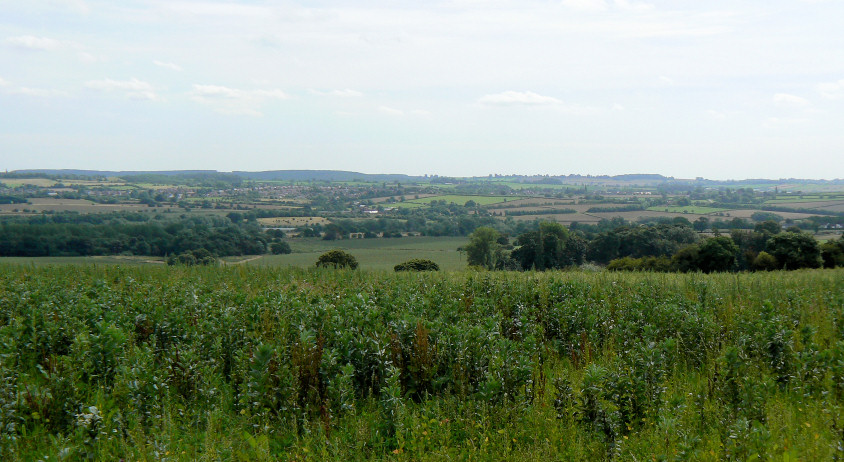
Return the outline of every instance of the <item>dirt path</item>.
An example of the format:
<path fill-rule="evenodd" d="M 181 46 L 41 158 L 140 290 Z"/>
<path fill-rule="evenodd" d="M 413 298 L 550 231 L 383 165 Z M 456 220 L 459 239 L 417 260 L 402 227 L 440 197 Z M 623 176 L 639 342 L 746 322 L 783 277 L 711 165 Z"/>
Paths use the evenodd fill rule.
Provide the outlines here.
<path fill-rule="evenodd" d="M 229 265 L 238 265 L 242 264 L 259 259 L 263 257 L 263 255 L 257 255 L 259 256 L 255 256 L 241 260 L 234 262 L 224 262 L 224 265 L 228 266 Z"/>

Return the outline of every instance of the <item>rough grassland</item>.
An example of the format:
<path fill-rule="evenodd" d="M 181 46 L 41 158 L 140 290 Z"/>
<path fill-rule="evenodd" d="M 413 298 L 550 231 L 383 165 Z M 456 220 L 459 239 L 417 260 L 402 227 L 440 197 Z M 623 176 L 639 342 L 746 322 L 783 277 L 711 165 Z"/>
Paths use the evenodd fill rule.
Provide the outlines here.
<path fill-rule="evenodd" d="M 844 270 L 702 275 L 589 273 L 448 273 L 397 274 L 382 272 L 249 268 L 69 267 L 40 268 L 4 265 L 0 267 L 0 460 L 12 460 L 532 460 L 831 460 L 842 455 L 844 440 Z"/>

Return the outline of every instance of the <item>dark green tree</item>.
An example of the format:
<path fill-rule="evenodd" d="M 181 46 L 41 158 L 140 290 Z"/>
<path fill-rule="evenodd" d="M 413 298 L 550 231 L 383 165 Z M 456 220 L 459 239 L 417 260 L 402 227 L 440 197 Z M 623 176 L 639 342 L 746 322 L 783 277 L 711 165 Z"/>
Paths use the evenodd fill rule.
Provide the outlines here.
<path fill-rule="evenodd" d="M 701 271 L 706 272 L 721 272 L 734 270 L 736 266 L 736 259 L 739 249 L 730 237 L 724 236 L 720 236 L 707 239 L 699 245 L 698 254 L 698 266 Z"/>
<path fill-rule="evenodd" d="M 502 234 L 493 228 L 484 226 L 476 229 L 469 237 L 470 243 L 463 248 L 467 253 L 467 260 L 469 265 L 474 266 L 479 266 L 491 270 L 496 269 L 499 260 L 503 257 L 501 244 L 497 243 Z"/>
<path fill-rule="evenodd" d="M 336 269 L 343 268 L 356 269 L 358 266 L 358 262 L 354 256 L 341 250 L 331 250 L 321 255 L 316 262 L 316 266 L 326 268 L 331 267 Z"/>
<path fill-rule="evenodd" d="M 412 259 L 405 262 L 399 264 L 394 267 L 394 271 L 398 272 L 403 271 L 439 271 L 439 265 L 431 260 L 425 259 Z"/>
<path fill-rule="evenodd" d="M 817 268 L 822 266 L 823 262 L 821 256 L 820 248 L 817 241 L 809 234 L 797 232 L 782 232 L 771 237 L 768 241 L 766 247 L 766 251 L 774 257 L 781 268 L 790 270 L 802 268 Z"/>

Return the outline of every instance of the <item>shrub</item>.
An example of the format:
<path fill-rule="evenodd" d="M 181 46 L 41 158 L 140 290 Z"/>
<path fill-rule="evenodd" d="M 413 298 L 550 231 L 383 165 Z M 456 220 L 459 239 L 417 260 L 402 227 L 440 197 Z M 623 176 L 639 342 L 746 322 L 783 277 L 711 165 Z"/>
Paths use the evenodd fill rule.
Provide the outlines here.
<path fill-rule="evenodd" d="M 430 260 L 424 259 L 412 259 L 405 262 L 399 264 L 394 267 L 394 271 L 398 272 L 401 271 L 439 271 L 439 267 L 438 264 Z"/>
<path fill-rule="evenodd" d="M 275 255 L 282 254 L 290 254 L 292 251 L 289 244 L 286 242 L 273 242 L 270 246 L 271 253 Z"/>
<path fill-rule="evenodd" d="M 321 255 L 316 262 L 316 267 L 332 267 L 336 269 L 341 268 L 345 268 L 356 269 L 358 266 L 358 262 L 354 256 L 341 250 L 332 250 Z"/>
<path fill-rule="evenodd" d="M 216 264 L 217 259 L 211 252 L 203 248 L 201 248 L 184 252 L 178 255 L 170 255 L 166 261 L 169 266 L 178 265 L 192 266 L 195 265 L 209 265 Z"/>
<path fill-rule="evenodd" d="M 753 269 L 763 271 L 770 271 L 778 269 L 778 264 L 776 258 L 765 251 L 761 251 L 756 257 L 753 261 Z"/>

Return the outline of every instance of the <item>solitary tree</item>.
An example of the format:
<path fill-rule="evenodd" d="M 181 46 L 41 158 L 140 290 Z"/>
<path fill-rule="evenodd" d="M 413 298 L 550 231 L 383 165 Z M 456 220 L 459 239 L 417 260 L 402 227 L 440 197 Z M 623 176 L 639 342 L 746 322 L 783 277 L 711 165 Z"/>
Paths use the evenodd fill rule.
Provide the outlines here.
<path fill-rule="evenodd" d="M 467 260 L 469 265 L 480 266 L 491 270 L 496 268 L 496 265 L 502 253 L 501 245 L 497 242 L 501 236 L 499 232 L 490 227 L 479 227 L 469 236 L 470 242 L 464 249 L 467 253 Z"/>
<path fill-rule="evenodd" d="M 316 267 L 332 267 L 336 269 L 341 268 L 345 268 L 356 269 L 358 266 L 358 262 L 354 256 L 341 250 L 332 250 L 321 255 L 316 262 Z"/>

